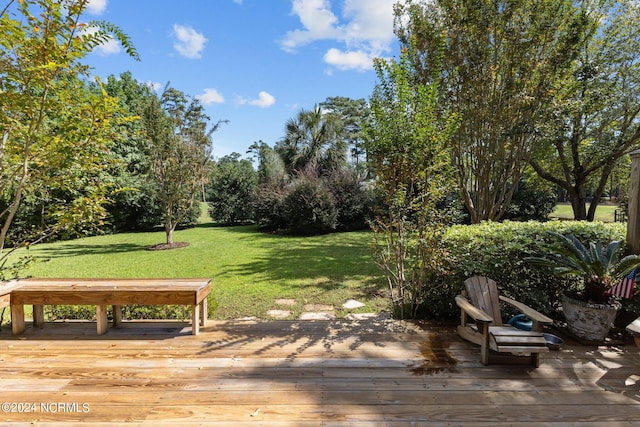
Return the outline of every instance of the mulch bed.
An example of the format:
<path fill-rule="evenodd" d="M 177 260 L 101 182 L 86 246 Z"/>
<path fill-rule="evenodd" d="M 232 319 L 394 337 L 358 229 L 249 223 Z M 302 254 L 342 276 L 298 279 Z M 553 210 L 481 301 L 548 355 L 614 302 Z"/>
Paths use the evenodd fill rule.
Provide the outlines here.
<path fill-rule="evenodd" d="M 175 243 L 167 244 L 168 243 L 154 245 L 147 248 L 147 250 L 167 250 L 180 248 L 184 247 L 189 246 L 189 242 L 173 242 Z"/>

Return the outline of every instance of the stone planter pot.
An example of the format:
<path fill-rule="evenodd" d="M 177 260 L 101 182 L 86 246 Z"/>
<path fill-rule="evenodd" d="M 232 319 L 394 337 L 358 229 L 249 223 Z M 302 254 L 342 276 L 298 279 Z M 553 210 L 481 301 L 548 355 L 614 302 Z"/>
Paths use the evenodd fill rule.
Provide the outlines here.
<path fill-rule="evenodd" d="M 567 321 L 568 330 L 577 337 L 590 341 L 601 342 L 606 338 L 614 322 L 616 316 L 621 307 L 620 303 L 610 304 L 594 304 L 588 303 L 565 296 L 562 296 L 562 302 L 564 315 Z"/>

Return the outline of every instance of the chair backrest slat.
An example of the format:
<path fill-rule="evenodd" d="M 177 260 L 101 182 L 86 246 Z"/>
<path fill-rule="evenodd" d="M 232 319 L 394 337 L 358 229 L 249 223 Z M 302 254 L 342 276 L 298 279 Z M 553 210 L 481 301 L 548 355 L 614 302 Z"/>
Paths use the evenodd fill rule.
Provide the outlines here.
<path fill-rule="evenodd" d="M 475 276 L 465 280 L 465 287 L 469 298 L 472 304 L 492 317 L 494 321 L 492 325 L 501 326 L 502 324 L 497 286 L 495 281 L 489 278 L 480 276 Z"/>

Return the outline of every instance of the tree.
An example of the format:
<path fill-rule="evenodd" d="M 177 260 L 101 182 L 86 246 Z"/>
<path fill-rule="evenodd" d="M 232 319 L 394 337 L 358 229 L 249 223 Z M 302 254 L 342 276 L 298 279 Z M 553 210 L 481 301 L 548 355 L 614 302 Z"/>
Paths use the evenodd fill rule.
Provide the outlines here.
<path fill-rule="evenodd" d="M 254 142 L 248 149 L 247 153 L 252 153 L 258 159 L 258 181 L 260 185 L 280 186 L 285 183 L 288 177 L 283 160 L 277 152 L 261 139 L 260 141 Z"/>
<path fill-rule="evenodd" d="M 42 204 L 47 219 L 39 233 L 44 234 L 98 221 L 104 216 L 103 204 L 106 200 L 103 186 L 95 177 L 102 167 L 103 154 L 106 150 L 110 128 L 117 107 L 113 99 L 102 90 L 97 93 L 87 90 L 81 78 L 87 74 L 87 67 L 80 62 L 93 48 L 113 37 L 119 40 L 132 57 L 138 57 L 127 36 L 114 25 L 104 22 L 81 23 L 81 16 L 88 0 L 22 0 L 18 2 L 9 0 L 0 9 L 0 134 L 2 141 L 0 152 L 0 192 L 5 205 L 0 215 L 0 254 L 2 254 L 14 219 L 24 199 L 48 198 L 46 204 Z M 71 198 L 62 200 L 54 197 L 57 190 L 63 191 Z"/>
<path fill-rule="evenodd" d="M 451 184 L 449 145 L 459 123 L 455 114 L 442 114 L 440 107 L 441 90 L 438 85 L 438 79 L 434 78 L 429 85 L 420 83 L 416 84 L 413 51 L 405 48 L 401 54 L 399 61 L 376 59 L 375 64 L 378 81 L 370 100 L 372 116 L 370 122 L 365 128 L 365 146 L 370 166 L 375 174 L 375 183 L 379 206 L 372 226 L 377 243 L 375 253 L 377 262 L 385 274 L 396 310 L 402 318 L 407 308 L 414 317 L 424 299 L 429 283 L 429 272 L 441 265 L 444 258 L 439 250 L 445 221 L 438 208 L 438 203 L 444 198 Z M 440 48 L 435 64 L 440 63 L 442 52 Z M 433 72 L 438 73 L 439 69 L 435 67 Z"/>
<path fill-rule="evenodd" d="M 117 105 L 114 99 L 103 96 L 99 87 L 93 87 L 82 80 L 76 80 L 70 93 L 82 107 L 87 116 L 77 111 L 59 110 L 53 111 L 46 117 L 46 124 L 49 128 L 51 145 L 57 145 L 55 150 L 44 149 L 47 144 L 35 144 L 32 153 L 28 180 L 22 191 L 19 205 L 6 235 L 6 243 L 14 247 L 24 242 L 33 242 L 58 238 L 67 238 L 98 233 L 104 224 L 109 195 L 114 188 L 108 172 L 112 161 L 109 151 L 112 128 L 110 124 L 117 121 Z M 0 210 L 6 212 L 10 209 L 13 192 L 4 192 L 0 201 Z M 108 125 L 98 124 L 91 130 L 93 120 L 106 120 Z M 85 140 L 90 131 L 93 135 Z"/>
<path fill-rule="evenodd" d="M 203 108 L 197 99 L 190 99 L 182 92 L 170 87 L 166 87 L 161 97 L 153 97 L 150 103 L 145 110 L 143 118 L 149 145 L 148 153 L 151 159 L 151 177 L 155 186 L 156 195 L 163 207 L 163 221 L 166 237 L 166 244 L 170 247 L 174 247 L 173 234 L 177 226 L 193 207 L 196 196 L 209 175 L 211 143 L 211 136 L 218 128 L 222 122 L 221 120 L 207 131 L 209 117 L 204 114 Z"/>
<path fill-rule="evenodd" d="M 329 97 L 318 105 L 322 110 L 336 115 L 342 121 L 343 127 L 343 137 L 350 147 L 350 153 L 357 170 L 362 165 L 361 161 L 364 160 L 365 151 L 363 146 L 364 142 L 363 125 L 369 117 L 370 112 L 365 99 L 358 99 L 354 100 L 346 97 Z"/>
<path fill-rule="evenodd" d="M 213 166 L 208 184 L 206 186 L 206 198 L 209 204 L 209 212 L 212 219 L 227 224 L 233 224 L 247 221 L 253 219 L 252 203 L 258 183 L 258 174 L 254 169 L 251 161 L 247 159 L 240 159 L 240 154 L 234 153 L 223 157 Z"/>
<path fill-rule="evenodd" d="M 429 2 L 407 1 L 396 6 L 395 31 L 404 50 L 414 45 L 417 50 L 415 61 L 418 82 L 430 84 L 437 77 L 443 92 L 439 107 L 444 111 L 455 112 L 461 116 L 461 124 L 452 142 L 453 156 L 459 191 L 474 223 L 487 219 L 496 220 L 503 216 L 525 168 L 537 135 L 537 129 L 543 121 L 558 80 L 563 78 L 579 50 L 593 30 L 593 21 L 587 6 L 579 7 L 571 0 L 504 0 L 488 1 L 436 0 Z M 443 73 L 433 74 L 438 62 L 434 59 L 444 36 Z"/>
<path fill-rule="evenodd" d="M 557 95 L 552 103 L 553 109 L 543 130 L 544 145 L 529 162 L 541 177 L 565 190 L 571 202 L 575 219 L 593 221 L 598 204 L 605 193 L 612 173 L 623 156 L 640 145 L 640 27 L 640 6 L 637 1 L 623 0 L 606 6 L 602 12 L 601 25 L 591 41 L 581 51 L 572 73 L 556 87 Z M 591 199 L 588 211 L 586 207 L 589 195 Z"/>
<path fill-rule="evenodd" d="M 142 118 L 145 109 L 155 95 L 146 83 L 139 82 L 133 78 L 129 71 L 117 76 L 109 76 L 104 86 L 105 92 L 118 99 L 122 120 L 114 127 L 113 143 L 109 154 L 113 160 L 108 171 L 112 186 L 118 190 L 111 194 L 107 208 L 109 215 L 108 220 L 115 231 L 146 230 L 162 222 L 161 210 L 150 187 L 148 177 L 151 165 Z"/>
<path fill-rule="evenodd" d="M 333 114 L 326 114 L 317 104 L 313 110 L 300 110 L 296 118 L 289 119 L 285 125 L 286 133 L 284 139 L 276 144 L 275 149 L 282 159 L 289 175 L 310 168 L 321 175 L 335 169 L 343 168 L 346 164 L 346 144 L 342 137 L 343 124 L 339 117 Z"/>
<path fill-rule="evenodd" d="M 347 159 L 347 150 L 350 143 L 360 151 L 363 137 L 361 126 L 367 108 L 364 100 L 353 101 L 348 98 L 335 97 L 315 106 L 312 110 L 300 110 L 297 116 L 286 123 L 286 136 L 272 148 L 262 141 L 254 143 L 249 149 L 258 159 L 259 184 L 254 202 L 256 221 L 263 229 L 283 231 L 298 234 L 309 234 L 365 228 L 371 209 L 371 193 L 362 184 L 364 174 L 350 168 Z"/>

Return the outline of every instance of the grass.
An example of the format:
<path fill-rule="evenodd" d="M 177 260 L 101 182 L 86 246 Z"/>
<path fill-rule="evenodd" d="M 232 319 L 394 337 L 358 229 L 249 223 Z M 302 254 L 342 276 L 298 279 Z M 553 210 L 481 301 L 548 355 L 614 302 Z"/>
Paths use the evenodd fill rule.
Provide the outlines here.
<path fill-rule="evenodd" d="M 15 256 L 31 255 L 37 261 L 25 273 L 32 277 L 72 277 L 141 278 L 204 277 L 213 279 L 211 306 L 218 306 L 211 318 L 228 319 L 250 316 L 265 318 L 269 309 L 292 310 L 291 318 L 299 317 L 305 304 L 320 304 L 333 305 L 339 317 L 348 313 L 341 306 L 350 297 L 364 303 L 364 307 L 353 312 L 374 312 L 387 309 L 388 301 L 381 294 L 383 279 L 373 261 L 369 244 L 371 240 L 370 232 L 354 232 L 302 238 L 272 235 L 259 232 L 255 226 L 218 227 L 204 223 L 192 229 L 177 231 L 173 240 L 190 242 L 188 247 L 162 251 L 149 251 L 148 247 L 165 241 L 164 232 L 142 233 L 128 233 L 91 237 L 70 241 L 36 245 L 28 250 L 17 251 Z M 277 306 L 275 299 L 295 299 L 294 306 Z"/>
<path fill-rule="evenodd" d="M 599 204 L 596 210 L 595 219 L 596 221 L 609 222 L 614 222 L 614 212 L 618 207 L 617 205 Z M 560 203 L 556 205 L 554 210 L 550 216 L 551 218 L 568 219 L 573 219 L 574 217 L 572 208 L 570 204 L 566 203 Z"/>
<path fill-rule="evenodd" d="M 191 243 L 187 247 L 166 251 L 148 251 L 148 247 L 165 241 L 164 232 L 142 233 L 128 233 L 91 237 L 71 241 L 37 245 L 27 250 L 17 251 L 14 256 L 30 255 L 37 261 L 24 273 L 33 277 L 95 277 L 118 278 L 206 277 L 214 279 L 210 307 L 217 307 L 211 316 L 218 319 L 231 319 L 250 316 L 266 319 L 268 309 L 292 310 L 291 318 L 299 317 L 305 304 L 333 305 L 339 317 L 348 313 L 341 306 L 349 298 L 357 299 L 366 305 L 355 312 L 374 312 L 388 309 L 388 300 L 383 297 L 384 281 L 372 259 L 370 250 L 371 234 L 364 231 L 303 238 L 271 235 L 259 232 L 255 226 L 229 227 L 214 227 L 204 209 L 198 227 L 175 232 L 175 241 L 185 241 Z M 616 206 L 599 205 L 595 219 L 611 223 Z M 574 218 L 569 204 L 558 204 L 552 216 L 559 218 Z M 277 306 L 276 299 L 292 299 L 297 302 L 291 306 Z"/>

